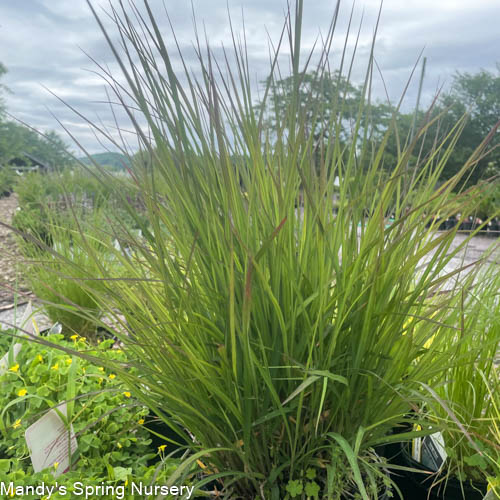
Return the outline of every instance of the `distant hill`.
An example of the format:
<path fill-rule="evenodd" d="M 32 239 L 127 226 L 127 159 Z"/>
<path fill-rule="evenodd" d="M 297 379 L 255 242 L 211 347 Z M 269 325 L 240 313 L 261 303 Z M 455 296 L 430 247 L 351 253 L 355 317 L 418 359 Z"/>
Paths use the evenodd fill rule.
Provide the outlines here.
<path fill-rule="evenodd" d="M 110 152 L 105 152 L 91 155 L 91 158 L 97 163 L 102 166 L 107 166 L 117 170 L 122 170 L 131 165 L 130 164 L 129 159 L 124 155 L 120 153 Z M 78 160 L 87 165 L 91 165 L 93 163 L 89 158 L 85 157 Z"/>

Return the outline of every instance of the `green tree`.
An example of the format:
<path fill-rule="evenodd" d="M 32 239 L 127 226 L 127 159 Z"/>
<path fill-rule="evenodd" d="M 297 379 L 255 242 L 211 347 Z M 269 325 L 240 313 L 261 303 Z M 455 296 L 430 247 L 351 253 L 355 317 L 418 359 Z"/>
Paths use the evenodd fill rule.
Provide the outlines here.
<path fill-rule="evenodd" d="M 8 90 L 6 86 L 0 83 L 0 165 L 7 165 L 12 162 L 15 158 L 22 158 L 29 162 L 26 158 L 23 158 L 24 152 L 32 155 L 49 166 L 64 166 L 70 162 L 70 156 L 68 152 L 67 146 L 58 134 L 54 131 L 50 131 L 43 135 L 29 128 L 7 118 L 5 114 L 5 104 L 2 98 L 2 94 Z M 0 79 L 7 71 L 6 67 L 0 62 Z"/>
<path fill-rule="evenodd" d="M 67 150 L 67 146 L 56 132 L 50 131 L 44 135 L 40 134 L 33 130 L 27 127 L 10 120 L 0 120 L 0 163 L 4 164 L 8 164 L 17 158 L 21 158 L 29 164 L 29 160 L 24 155 L 26 152 L 51 167 L 59 167 L 67 165 L 70 161 L 70 156 Z"/>
<path fill-rule="evenodd" d="M 378 102 L 367 104 L 363 97 L 363 86 L 356 86 L 337 70 L 332 72 L 324 71 L 312 71 L 300 74 L 297 98 L 297 120 L 295 124 L 308 141 L 312 138 L 312 146 L 317 170 L 325 161 L 326 145 L 334 143 L 342 150 L 347 150 L 345 145 L 353 140 L 355 134 L 359 136 L 366 134 L 379 137 L 394 111 L 392 107 Z M 264 112 L 264 123 L 267 134 L 272 140 L 289 132 L 289 123 L 282 118 L 286 116 L 285 111 L 290 109 L 295 87 L 294 78 L 290 76 L 276 81 L 269 78 L 263 83 L 271 86 L 267 102 L 259 102 L 255 109 Z M 362 122 L 356 129 L 356 121 L 362 100 L 365 112 Z M 332 141 L 333 136 L 336 140 Z"/>
<path fill-rule="evenodd" d="M 359 101 L 360 91 L 337 71 L 332 73 L 312 71 L 300 74 L 300 82 L 298 90 L 298 110 L 299 122 L 303 123 L 306 135 L 313 134 L 315 141 L 323 140 L 325 132 L 336 117 L 343 116 L 345 121 L 355 116 Z M 290 107 L 294 89 L 294 78 L 290 76 L 277 81 L 273 85 L 267 105 L 267 124 L 273 132 L 279 133 L 287 128 L 288 124 L 283 122 L 284 111 Z"/>
<path fill-rule="evenodd" d="M 497 74 L 483 70 L 474 74 L 456 72 L 451 89 L 442 99 L 440 105 L 449 109 L 448 119 L 451 123 L 466 112 L 468 113 L 468 119 L 458 144 L 443 173 L 443 178 L 449 178 L 460 169 L 466 159 L 470 156 L 477 146 L 492 130 L 500 119 L 500 65 L 497 65 Z M 500 151 L 498 147 L 500 143 L 499 133 L 495 133 L 489 145 L 489 153 L 479 161 L 467 184 L 476 184 L 480 179 L 484 179 L 500 173 Z"/>

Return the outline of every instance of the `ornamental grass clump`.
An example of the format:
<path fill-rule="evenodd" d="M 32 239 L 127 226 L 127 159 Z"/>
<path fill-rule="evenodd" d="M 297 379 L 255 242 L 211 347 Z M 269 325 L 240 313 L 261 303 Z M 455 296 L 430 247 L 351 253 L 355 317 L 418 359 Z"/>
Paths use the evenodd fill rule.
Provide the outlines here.
<path fill-rule="evenodd" d="M 68 338 L 74 334 L 85 336 L 95 342 L 97 338 L 96 326 L 102 315 L 102 310 L 95 298 L 95 292 L 101 285 L 103 276 L 109 277 L 116 271 L 119 265 L 112 252 L 118 252 L 112 245 L 113 236 L 106 224 L 106 219 L 101 210 L 90 211 L 73 208 L 65 213 L 53 213 L 47 209 L 46 217 L 41 220 L 34 216 L 22 229 L 16 228 L 19 247 L 24 258 L 22 267 L 30 289 L 42 303 L 44 311 L 53 323 L 61 323 L 64 335 Z M 43 235 L 35 230 L 41 221 L 44 227 Z M 89 275 L 95 279 L 89 280 Z"/>
<path fill-rule="evenodd" d="M 500 454 L 499 428 L 500 382 L 495 360 L 500 351 L 500 277 L 495 264 L 491 264 L 478 278 L 467 298 L 458 310 L 455 324 L 461 326 L 457 334 L 461 336 L 468 332 L 466 341 L 458 345 L 454 339 L 449 337 L 448 352 L 454 352 L 455 363 L 448 368 L 444 382 L 433 384 L 435 388 L 429 406 L 431 421 L 445 424 L 442 432 L 447 456 L 443 475 L 436 477 L 436 488 L 446 489 L 448 478 L 453 477 L 468 485 L 471 481 L 485 482 L 487 478 L 500 478 L 500 469 L 498 461 Z"/>
<path fill-rule="evenodd" d="M 370 122 L 370 90 L 374 52 L 369 57 L 362 94 L 353 117 L 346 115 L 342 84 L 332 97 L 338 111 L 324 121 L 322 105 L 301 92 L 302 77 L 314 60 L 317 78 L 329 71 L 329 55 L 339 66 L 339 73 L 349 81 L 351 64 L 345 52 L 329 54 L 339 10 L 335 12 L 320 53 L 301 56 L 302 0 L 297 1 L 294 17 L 290 11 L 275 50 L 271 50 L 270 71 L 260 106 L 255 106 L 247 49 L 231 25 L 234 46 L 219 59 L 196 36 L 195 49 L 198 69 L 192 73 L 173 36 L 164 36 L 148 1 L 141 7 L 119 5 L 110 12 L 120 41 L 116 44 L 92 9 L 122 71 L 121 79 L 101 68 L 133 126 L 142 152 L 132 159 L 131 175 L 144 202 L 146 224 L 122 195 L 124 205 L 141 229 L 142 237 L 128 236 L 129 253 L 121 253 L 122 279 L 104 280 L 94 296 L 101 307 L 118 320 L 128 333 L 119 335 L 136 374 L 121 366 L 113 367 L 133 393 L 177 432 L 187 437 L 191 454 L 170 480 L 174 482 L 196 462 L 227 498 L 303 498 L 314 491 L 319 498 L 337 499 L 347 494 L 376 499 L 383 466 L 372 454 L 372 446 L 383 443 L 392 426 L 408 414 L 424 383 L 439 380 L 453 361 L 454 352 L 444 352 L 451 336 L 457 344 L 456 327 L 446 321 L 460 305 L 462 287 L 474 279 L 475 267 L 467 275 L 445 267 L 467 242 L 451 247 L 458 227 L 438 233 L 432 217 L 471 212 L 478 203 L 480 189 L 452 197 L 451 192 L 475 164 L 487 142 L 487 138 L 455 177 L 438 186 L 438 180 L 464 125 L 465 117 L 441 139 L 429 157 L 418 157 L 418 145 L 435 116 L 422 125 L 392 163 L 387 163 L 384 146 L 397 129 L 396 117 L 383 135 L 377 138 Z M 289 53 L 293 92 L 285 108 L 271 108 L 285 48 Z M 267 113 L 271 113 L 277 128 L 268 129 Z M 306 126 L 306 116 L 313 117 L 313 127 Z"/>

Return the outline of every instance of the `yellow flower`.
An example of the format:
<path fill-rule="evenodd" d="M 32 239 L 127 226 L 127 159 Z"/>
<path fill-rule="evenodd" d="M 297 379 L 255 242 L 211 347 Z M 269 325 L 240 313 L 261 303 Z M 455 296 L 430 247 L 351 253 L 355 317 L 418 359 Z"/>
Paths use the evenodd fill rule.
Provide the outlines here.
<path fill-rule="evenodd" d="M 110 374 L 109 377 L 111 380 L 117 377 L 116 376 L 115 374 L 114 374 Z"/>
<path fill-rule="evenodd" d="M 66 364 L 69 365 L 72 363 L 72 359 L 71 358 L 67 358 L 69 359 L 66 359 Z"/>
<path fill-rule="evenodd" d="M 59 368 L 59 366 L 57 362 L 50 368 L 53 370 L 58 370 Z"/>
<path fill-rule="evenodd" d="M 28 391 L 27 390 L 23 388 L 24 389 L 19 390 L 17 394 L 21 397 L 26 395 Z"/>
<path fill-rule="evenodd" d="M 138 424 L 141 425 L 143 425 L 144 424 L 145 420 L 141 418 L 141 419 L 138 420 Z"/>
<path fill-rule="evenodd" d="M 15 430 L 16 429 L 21 426 L 21 419 L 17 419 L 12 426 Z"/>
<path fill-rule="evenodd" d="M 128 484 L 128 479 L 126 480 L 125 481 L 124 485 L 127 486 Z"/>
<path fill-rule="evenodd" d="M 104 371 L 104 368 L 103 367 L 99 367 L 98 370 L 102 372 Z"/>
<path fill-rule="evenodd" d="M 122 446 L 118 441 L 117 446 L 120 450 L 122 447 Z"/>
<path fill-rule="evenodd" d="M 124 396 L 128 398 L 132 397 L 131 396 L 131 393 L 129 391 L 125 391 L 124 393 L 123 391 Z"/>
<path fill-rule="evenodd" d="M 78 337 L 78 335 L 76 334 L 73 335 L 69 338 L 75 342 L 77 341 Z"/>
<path fill-rule="evenodd" d="M 14 372 L 18 372 L 19 368 L 19 364 L 17 364 L 13 365 L 10 369 L 10 371 Z"/>
<path fill-rule="evenodd" d="M 43 358 L 39 353 L 37 356 L 37 360 L 40 362 L 43 362 Z"/>
<path fill-rule="evenodd" d="M 77 340 L 80 342 L 84 342 L 86 341 L 86 337 L 81 337 Z"/>
<path fill-rule="evenodd" d="M 59 462 L 54 462 L 53 466 L 55 470 L 56 469 L 57 469 L 59 465 Z"/>
<path fill-rule="evenodd" d="M 158 446 L 158 452 L 161 453 L 165 450 L 166 446 L 165 444 Z"/>

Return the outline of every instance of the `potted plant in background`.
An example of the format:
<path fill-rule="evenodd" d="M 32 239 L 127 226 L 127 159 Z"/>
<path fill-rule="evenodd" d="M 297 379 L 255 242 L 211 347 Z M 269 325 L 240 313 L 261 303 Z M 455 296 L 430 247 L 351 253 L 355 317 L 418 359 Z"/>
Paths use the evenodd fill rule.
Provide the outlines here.
<path fill-rule="evenodd" d="M 394 473 L 395 480 L 403 490 L 410 479 L 405 498 L 419 498 L 428 494 L 431 499 L 482 499 L 486 493 L 488 481 L 495 483 L 493 478 L 500 477 L 497 458 L 500 452 L 498 437 L 500 394 L 500 386 L 495 361 L 500 346 L 499 276 L 493 263 L 486 272 L 480 274 L 472 285 L 466 299 L 456 308 L 456 318 L 450 317 L 450 326 L 456 325 L 456 338 L 467 336 L 467 342 L 457 343 L 453 336 L 448 337 L 449 345 L 444 345 L 446 352 L 453 354 L 455 361 L 448 369 L 443 381 L 430 384 L 426 389 L 429 394 L 426 404 L 419 409 L 426 415 L 432 434 L 425 438 L 417 437 L 386 454 L 390 461 L 417 469 L 415 473 L 408 471 Z"/>

